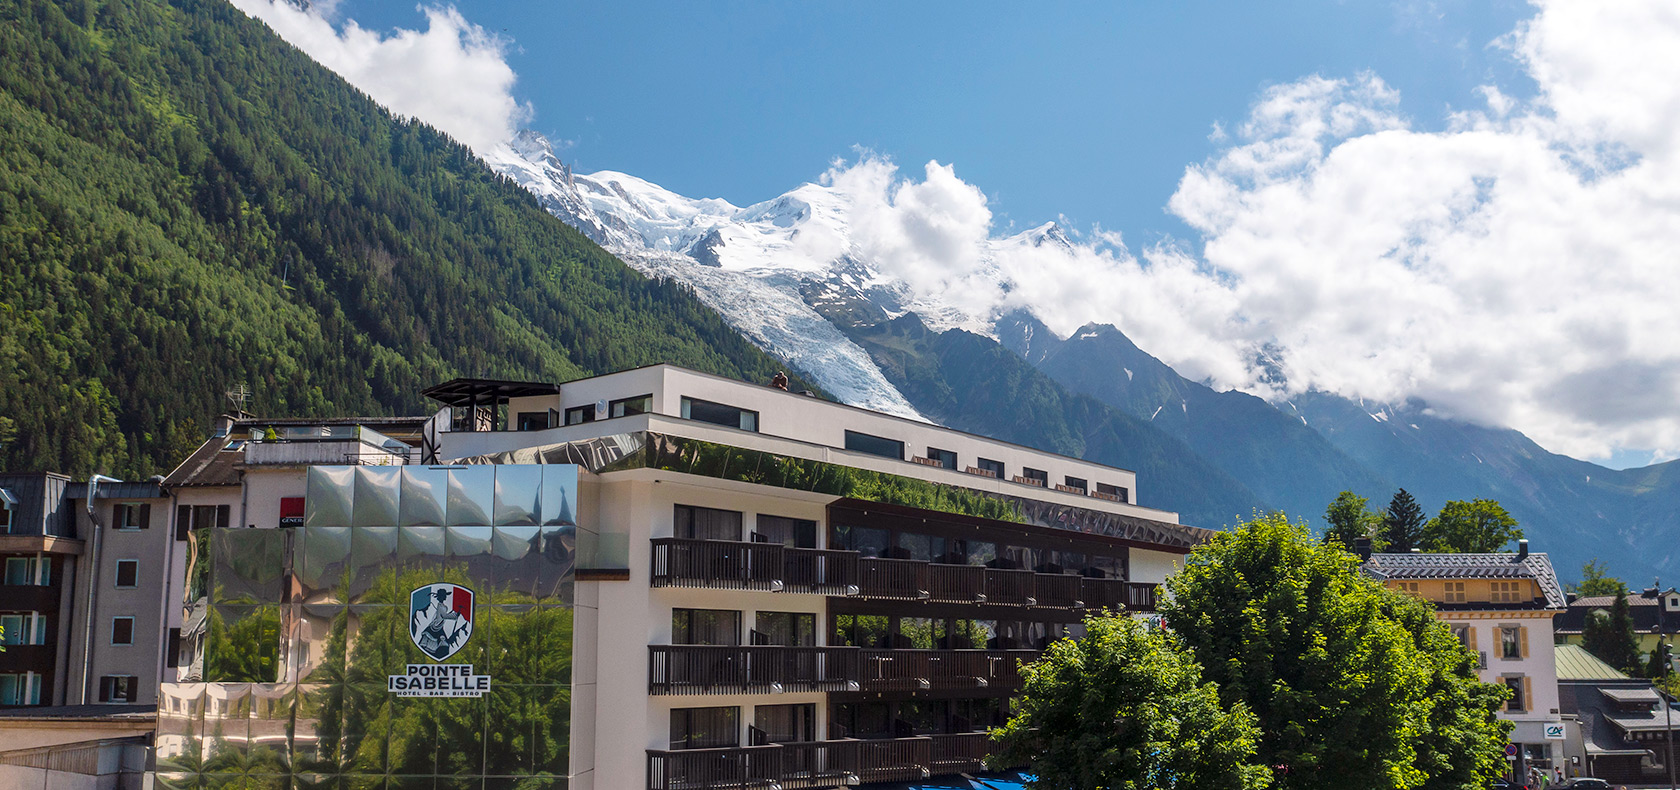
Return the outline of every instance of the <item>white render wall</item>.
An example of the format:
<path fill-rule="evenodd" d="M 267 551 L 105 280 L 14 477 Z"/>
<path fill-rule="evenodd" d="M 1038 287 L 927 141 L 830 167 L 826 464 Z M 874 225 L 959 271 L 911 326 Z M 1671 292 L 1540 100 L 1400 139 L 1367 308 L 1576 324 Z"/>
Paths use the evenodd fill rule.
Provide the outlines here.
<path fill-rule="evenodd" d="M 1523 675 L 1532 686 L 1532 709 L 1519 713 L 1500 712 L 1499 717 L 1519 723 L 1511 738 L 1515 742 L 1540 743 L 1538 724 L 1524 727 L 1521 723 L 1554 722 L 1561 721 L 1552 621 L 1555 610 L 1519 610 L 1515 611 L 1440 611 L 1437 616 L 1450 624 L 1468 626 L 1474 633 L 1472 645 L 1487 655 L 1486 667 L 1478 673 L 1483 682 L 1500 684 L 1507 675 Z M 1507 659 L 1502 657 L 1500 635 L 1501 626 L 1518 626 L 1526 628 L 1527 654 L 1525 658 Z"/>
<path fill-rule="evenodd" d="M 1093 492 L 1098 483 L 1125 487 L 1134 503 L 1140 499 L 1134 472 L 983 437 L 930 424 L 666 365 L 657 365 L 566 383 L 558 395 L 509 399 L 510 422 L 520 412 L 547 412 L 652 394 L 654 414 L 678 420 L 664 425 L 717 426 L 680 420 L 682 397 L 692 397 L 759 412 L 759 436 L 784 438 L 846 453 L 835 461 L 870 469 L 874 466 L 848 460 L 854 458 L 885 459 L 841 450 L 847 430 L 904 442 L 906 458 L 883 471 L 930 480 L 938 473 L 952 476 L 939 482 L 1051 500 L 1058 496 L 1068 497 L 1070 504 L 1176 523 L 1176 514 L 1055 491 L 1054 486 L 1069 476 L 1085 479 Z M 453 458 L 484 454 L 646 428 L 623 417 L 624 422 L 589 423 L 544 431 L 467 432 L 444 434 L 443 456 Z M 926 455 L 929 446 L 957 453 L 959 471 L 955 472 L 910 463 L 909 457 Z M 1004 463 L 1006 479 L 995 481 L 961 472 L 982 457 Z M 1011 482 L 1026 466 L 1048 472 L 1049 490 Z M 734 437 L 755 435 L 734 429 L 719 429 Z M 720 439 L 740 446 L 740 440 Z"/>

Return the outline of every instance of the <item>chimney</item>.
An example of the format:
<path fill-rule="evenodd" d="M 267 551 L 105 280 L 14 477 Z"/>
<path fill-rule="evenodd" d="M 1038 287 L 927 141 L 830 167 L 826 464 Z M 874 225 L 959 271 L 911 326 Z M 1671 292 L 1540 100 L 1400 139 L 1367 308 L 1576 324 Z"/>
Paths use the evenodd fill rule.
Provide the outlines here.
<path fill-rule="evenodd" d="M 1370 538 L 1362 537 L 1354 539 L 1354 551 L 1362 562 L 1368 562 L 1372 554 L 1372 542 Z"/>
<path fill-rule="evenodd" d="M 228 435 L 234 423 L 234 416 L 223 414 L 216 417 L 213 421 L 213 437 L 224 437 Z"/>
<path fill-rule="evenodd" d="M 1512 562 L 1519 563 L 1527 559 L 1529 555 L 1529 543 L 1527 539 L 1520 539 L 1518 542 L 1518 551 L 1516 556 Z"/>

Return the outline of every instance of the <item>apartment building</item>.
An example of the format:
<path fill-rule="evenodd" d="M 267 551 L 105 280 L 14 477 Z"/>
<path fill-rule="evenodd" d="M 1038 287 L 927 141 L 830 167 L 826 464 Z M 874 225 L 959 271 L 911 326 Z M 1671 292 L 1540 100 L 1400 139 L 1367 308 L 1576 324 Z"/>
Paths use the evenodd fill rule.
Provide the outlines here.
<path fill-rule="evenodd" d="M 1680 634 L 1680 591 L 1670 587 L 1665 590 L 1656 586 L 1628 593 L 1629 615 L 1638 646 L 1643 656 L 1647 656 L 1665 641 L 1673 643 Z M 1556 616 L 1554 623 L 1555 633 L 1561 644 L 1583 645 L 1586 622 L 1593 617 L 1608 617 L 1615 601 L 1615 595 L 1579 597 L 1570 595 L 1567 610 Z"/>
<path fill-rule="evenodd" d="M 1522 540 L 1516 553 L 1455 554 L 1445 553 L 1372 554 L 1363 569 L 1389 587 L 1427 598 L 1435 605 L 1438 618 L 1448 623 L 1463 643 L 1481 657 L 1479 672 L 1482 682 L 1506 685 L 1512 693 L 1500 717 L 1514 723 L 1510 741 L 1518 746 L 1513 766 L 1520 777 L 1530 766 L 1552 771 L 1561 761 L 1563 733 L 1553 647 L 1552 618 L 1566 607 L 1565 596 L 1546 553 L 1530 553 L 1527 540 Z"/>
<path fill-rule="evenodd" d="M 725 786 L 842 787 L 982 770 L 987 727 L 1000 723 L 1021 683 L 1018 667 L 1060 636 L 1077 635 L 1088 611 L 1152 611 L 1156 586 L 1208 531 L 1178 524 L 1174 514 L 1141 506 L 1135 473 L 666 364 L 558 384 L 457 379 L 425 391 L 442 408 L 420 428 L 414 451 L 320 460 L 289 444 L 286 434 L 233 430 L 233 440 L 300 463 L 286 469 L 237 462 L 243 528 L 190 527 L 178 667 L 161 696 L 157 735 L 159 785 L 187 787 L 234 772 L 261 786 L 503 787 L 658 788 Z"/>

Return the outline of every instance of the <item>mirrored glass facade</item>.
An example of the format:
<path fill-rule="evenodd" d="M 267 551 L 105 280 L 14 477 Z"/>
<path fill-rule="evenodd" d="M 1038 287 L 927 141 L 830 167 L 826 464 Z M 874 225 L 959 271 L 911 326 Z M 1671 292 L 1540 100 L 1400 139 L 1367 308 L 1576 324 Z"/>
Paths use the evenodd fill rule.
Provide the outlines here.
<path fill-rule="evenodd" d="M 299 528 L 198 530 L 190 545 L 181 681 L 161 689 L 157 741 L 158 788 L 319 788 L 337 790 L 565 788 L 570 756 L 574 565 L 578 543 L 576 466 L 555 464 L 454 467 L 311 467 L 308 474 L 305 518 Z M 430 591 L 450 584 L 471 592 L 471 632 L 446 646 L 456 652 L 439 661 L 421 649 L 414 610 Z M 388 689 L 388 676 L 405 674 L 408 664 L 472 664 L 472 673 L 491 677 L 489 692 L 477 697 L 402 697 Z"/>

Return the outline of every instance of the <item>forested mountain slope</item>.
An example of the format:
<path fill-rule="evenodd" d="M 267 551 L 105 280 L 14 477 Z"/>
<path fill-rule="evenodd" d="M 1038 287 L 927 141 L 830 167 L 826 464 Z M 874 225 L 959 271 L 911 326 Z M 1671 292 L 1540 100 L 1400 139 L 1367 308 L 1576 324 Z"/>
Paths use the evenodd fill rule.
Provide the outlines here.
<path fill-rule="evenodd" d="M 542 209 L 529 193 L 486 168 L 469 150 L 424 124 L 400 120 L 228 4 L 216 0 L 0 1 L 0 418 L 0 468 L 143 476 L 160 471 L 201 439 L 209 416 L 229 406 L 222 393 L 239 382 L 251 386 L 253 412 L 321 416 L 424 411 L 418 389 L 456 374 L 557 380 L 662 360 L 750 380 L 767 380 L 778 364 L 738 335 L 680 284 L 645 279 Z"/>

